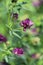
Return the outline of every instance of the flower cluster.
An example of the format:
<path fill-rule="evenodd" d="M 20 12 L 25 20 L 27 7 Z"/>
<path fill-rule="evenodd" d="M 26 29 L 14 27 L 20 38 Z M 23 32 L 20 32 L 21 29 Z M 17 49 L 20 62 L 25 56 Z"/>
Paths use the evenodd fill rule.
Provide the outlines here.
<path fill-rule="evenodd" d="M 24 52 L 22 48 L 14 48 L 12 52 L 17 55 L 22 55 Z"/>
<path fill-rule="evenodd" d="M 43 0 L 33 0 L 33 3 L 32 1 L 33 6 L 38 7 L 41 5 L 43 5 Z"/>
<path fill-rule="evenodd" d="M 0 44 L 2 42 L 6 42 L 7 40 L 7 38 L 1 34 L 0 35 Z"/>
<path fill-rule="evenodd" d="M 38 0 L 33 0 L 33 6 L 37 7 L 40 6 L 40 1 Z"/>
<path fill-rule="evenodd" d="M 31 57 L 35 59 L 41 58 L 40 57 L 40 53 L 36 53 L 38 54 L 32 54 L 32 56 Z"/>
<path fill-rule="evenodd" d="M 26 29 L 30 28 L 33 24 L 33 22 L 29 19 L 28 18 L 26 19 L 22 21 L 21 21 L 20 25 L 22 26 L 24 31 L 26 31 Z"/>
<path fill-rule="evenodd" d="M 17 20 L 18 18 L 18 13 L 12 13 L 12 17 Z"/>

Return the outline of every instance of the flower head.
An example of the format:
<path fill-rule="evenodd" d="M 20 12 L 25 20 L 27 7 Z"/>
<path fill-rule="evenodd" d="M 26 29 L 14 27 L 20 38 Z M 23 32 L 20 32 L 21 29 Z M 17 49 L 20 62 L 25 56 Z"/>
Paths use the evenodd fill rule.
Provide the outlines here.
<path fill-rule="evenodd" d="M 0 42 L 6 42 L 7 41 L 6 37 L 1 34 L 0 35 Z"/>
<path fill-rule="evenodd" d="M 26 29 L 31 27 L 33 24 L 33 22 L 29 19 L 28 18 L 24 20 L 19 24 L 24 28 L 24 31 L 26 31 Z"/>
<path fill-rule="evenodd" d="M 37 35 L 39 31 L 39 29 L 37 28 L 33 28 L 31 31 L 31 32 L 33 35 Z"/>
<path fill-rule="evenodd" d="M 33 6 L 37 7 L 40 6 L 40 1 L 38 0 L 33 0 Z"/>
<path fill-rule="evenodd" d="M 36 53 L 38 54 L 32 54 L 32 56 L 31 57 L 35 59 L 41 58 L 40 57 L 40 53 Z"/>
<path fill-rule="evenodd" d="M 34 37 L 34 39 L 33 37 L 31 41 L 33 45 L 40 45 L 40 38 L 39 37 Z"/>
<path fill-rule="evenodd" d="M 13 53 L 18 55 L 22 55 L 24 51 L 23 50 L 22 48 L 15 48 L 14 50 L 13 48 Z"/>
<path fill-rule="evenodd" d="M 13 13 L 12 16 L 14 19 L 18 19 L 18 13 Z"/>

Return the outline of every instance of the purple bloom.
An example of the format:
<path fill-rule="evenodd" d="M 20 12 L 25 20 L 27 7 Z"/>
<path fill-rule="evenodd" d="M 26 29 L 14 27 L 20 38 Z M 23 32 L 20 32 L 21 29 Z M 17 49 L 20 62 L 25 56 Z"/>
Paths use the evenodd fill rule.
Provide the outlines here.
<path fill-rule="evenodd" d="M 33 22 L 29 19 L 28 18 L 24 20 L 19 24 L 24 28 L 24 31 L 26 31 L 26 29 L 31 27 L 33 24 Z"/>
<path fill-rule="evenodd" d="M 18 55 L 22 55 L 24 51 L 23 50 L 22 48 L 15 48 L 14 50 L 13 48 L 13 53 Z"/>
<path fill-rule="evenodd" d="M 13 13 L 12 16 L 14 19 L 18 19 L 18 13 Z"/>
<path fill-rule="evenodd" d="M 35 59 L 36 59 L 40 58 L 40 54 L 38 53 L 36 54 L 32 54 L 32 56 L 31 57 Z"/>
<path fill-rule="evenodd" d="M 40 1 L 38 0 L 33 0 L 33 6 L 37 7 L 40 6 Z"/>
<path fill-rule="evenodd" d="M 34 28 L 33 27 L 32 32 L 36 32 L 36 28 Z"/>
<path fill-rule="evenodd" d="M 6 37 L 4 37 L 1 33 L 0 36 L 0 42 L 6 42 L 7 41 Z"/>
<path fill-rule="evenodd" d="M 35 58 L 36 56 L 36 54 L 32 54 L 32 58 Z"/>
<path fill-rule="evenodd" d="M 34 28 L 31 30 L 32 34 L 37 35 L 38 33 L 37 28 Z"/>

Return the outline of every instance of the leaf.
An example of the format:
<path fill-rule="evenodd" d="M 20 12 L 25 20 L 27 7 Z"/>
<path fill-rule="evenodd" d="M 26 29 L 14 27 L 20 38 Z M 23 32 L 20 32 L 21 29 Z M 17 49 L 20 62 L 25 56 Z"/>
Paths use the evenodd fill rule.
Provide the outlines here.
<path fill-rule="evenodd" d="M 9 57 L 5 56 L 5 60 L 8 64 L 8 58 Z"/>
<path fill-rule="evenodd" d="M 11 32 L 14 33 L 12 34 L 21 39 L 21 37 L 17 34 L 15 32 Z"/>
<path fill-rule="evenodd" d="M 4 57 L 5 57 L 5 54 L 1 52 L 0 53 L 0 62 L 2 62 Z"/>
<path fill-rule="evenodd" d="M 12 31 L 12 27 L 11 29 L 8 25 L 6 25 L 12 32 L 13 33 L 12 34 L 21 39 L 21 37 L 13 31 Z"/>

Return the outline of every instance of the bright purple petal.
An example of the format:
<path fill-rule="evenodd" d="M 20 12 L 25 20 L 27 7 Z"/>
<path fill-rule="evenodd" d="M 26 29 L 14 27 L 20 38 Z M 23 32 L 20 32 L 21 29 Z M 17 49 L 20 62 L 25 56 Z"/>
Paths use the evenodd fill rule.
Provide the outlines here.
<path fill-rule="evenodd" d="M 0 35 L 0 42 L 6 42 L 7 41 L 6 37 L 1 34 Z"/>
<path fill-rule="evenodd" d="M 20 23 L 23 28 L 24 31 L 26 31 L 26 29 L 31 27 L 33 24 L 33 22 L 29 19 L 28 18 L 22 21 L 20 22 L 22 23 Z"/>
<path fill-rule="evenodd" d="M 23 50 L 22 48 L 15 48 L 14 50 L 13 48 L 13 53 L 18 55 L 22 55 L 24 51 Z"/>

